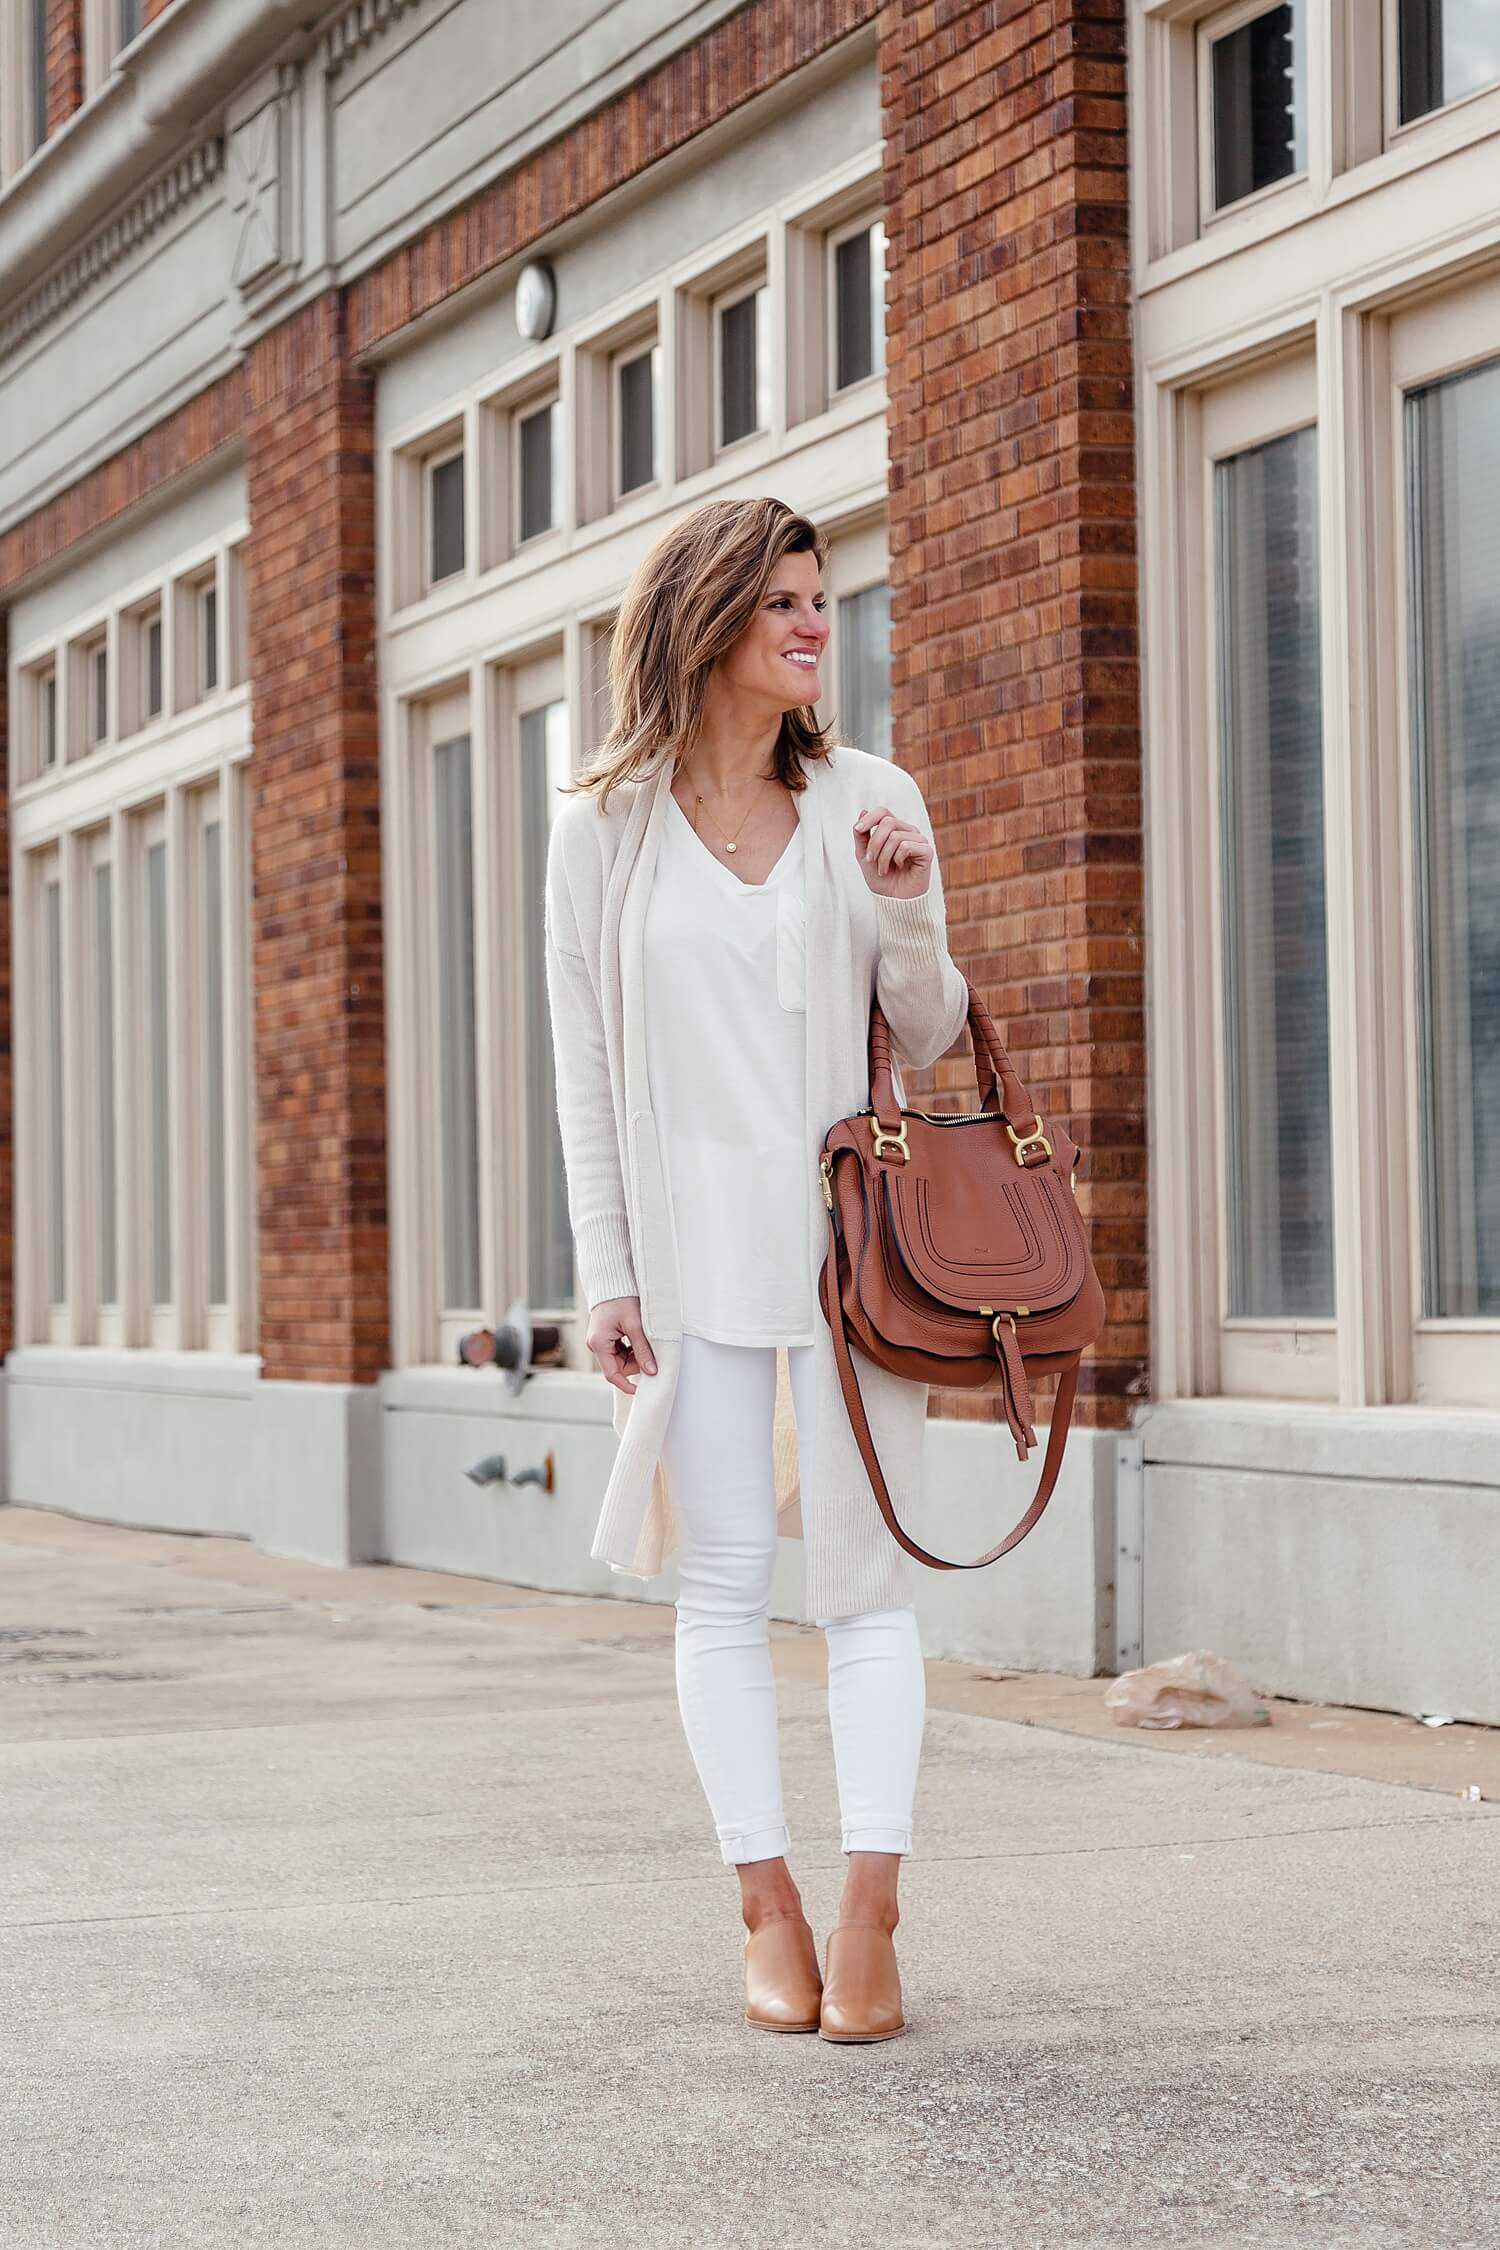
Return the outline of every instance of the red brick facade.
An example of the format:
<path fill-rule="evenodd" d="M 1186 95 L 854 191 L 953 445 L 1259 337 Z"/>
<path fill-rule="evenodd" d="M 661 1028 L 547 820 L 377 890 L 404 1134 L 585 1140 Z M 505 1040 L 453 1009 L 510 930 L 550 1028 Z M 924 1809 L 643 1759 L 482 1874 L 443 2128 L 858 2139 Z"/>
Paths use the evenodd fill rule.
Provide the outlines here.
<path fill-rule="evenodd" d="M 952 948 L 986 998 L 1042 1116 L 1060 1118 L 1086 1151 L 1079 1200 L 1110 1307 L 1110 1325 L 1081 1368 L 1079 1419 L 1119 1424 L 1146 1380 L 1147 1256 L 1143 919 L 1124 19 L 1123 0 L 1059 0 L 1004 6 L 887 7 L 881 46 L 886 160 L 894 731 L 897 756 L 922 781 L 943 858 Z M 988 1416 L 992 1403 L 970 1394 L 943 1399 L 941 1410 Z M 941 1077 L 972 1086 L 972 1065 L 943 1064 Z"/>
<path fill-rule="evenodd" d="M 339 295 L 332 291 L 256 344 L 250 357 L 248 415 L 248 622 L 254 740 L 252 839 L 258 1186 L 259 1346 L 266 1378 L 368 1383 L 390 1362 L 385 1146 L 384 1001 L 375 640 L 374 382 L 348 364 Z"/>
<path fill-rule="evenodd" d="M 222 448 L 244 443 L 247 391 L 246 369 L 236 368 L 0 538 L 0 594 L 67 553 L 71 548 L 156 494 L 174 478 L 194 469 Z"/>
<path fill-rule="evenodd" d="M 47 131 L 50 137 L 82 104 L 84 84 L 83 55 L 83 0 L 47 0 L 46 111 Z"/>

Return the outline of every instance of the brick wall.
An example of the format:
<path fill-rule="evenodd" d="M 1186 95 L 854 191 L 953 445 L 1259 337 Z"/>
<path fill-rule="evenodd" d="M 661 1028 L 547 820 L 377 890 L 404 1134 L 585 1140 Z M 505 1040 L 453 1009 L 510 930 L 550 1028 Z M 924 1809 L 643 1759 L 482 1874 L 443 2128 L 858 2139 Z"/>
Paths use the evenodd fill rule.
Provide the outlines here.
<path fill-rule="evenodd" d="M 47 130 L 50 136 L 81 106 L 83 98 L 83 0 L 47 0 L 46 22 Z"/>
<path fill-rule="evenodd" d="M 1147 1382 L 1143 920 L 1123 0 L 1062 0 L 998 6 L 887 6 L 881 45 L 887 211 L 894 727 L 897 758 L 922 781 L 943 858 L 952 948 L 984 995 L 1042 1117 L 1060 1118 L 1085 1151 L 1079 1193 L 1111 1320 L 1081 1366 L 1079 1421 L 1118 1424 Z M 941 1393 L 935 1410 L 987 1419 L 995 1407 L 977 1394 Z M 943 1061 L 938 1083 L 972 1086 L 972 1065 Z"/>
<path fill-rule="evenodd" d="M 269 1379 L 370 1382 L 390 1360 L 384 1105 L 384 1021 L 374 595 L 375 556 L 373 382 L 349 366 L 339 296 L 332 291 L 254 345 L 250 359 L 247 425 L 249 650 L 255 751 L 252 763 L 253 934 L 259 1215 L 259 1346 Z"/>

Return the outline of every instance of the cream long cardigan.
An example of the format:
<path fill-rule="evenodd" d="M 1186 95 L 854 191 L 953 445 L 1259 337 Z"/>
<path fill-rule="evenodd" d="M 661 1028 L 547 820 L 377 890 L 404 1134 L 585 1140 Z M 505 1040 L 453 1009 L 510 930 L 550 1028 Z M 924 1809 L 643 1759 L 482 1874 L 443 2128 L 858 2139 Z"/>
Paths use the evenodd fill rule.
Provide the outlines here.
<path fill-rule="evenodd" d="M 545 890 L 545 953 L 561 1136 L 580 1295 L 589 1304 L 636 1294 L 658 1372 L 636 1376 L 634 1394 L 612 1393 L 617 1447 L 590 1553 L 631 1576 L 654 1577 L 677 1539 L 663 1449 L 680 1362 L 682 1334 L 674 1220 L 648 1085 L 643 1015 L 643 925 L 674 762 L 670 753 L 612 792 L 605 814 L 591 792 L 563 799 L 551 827 Z M 856 858 L 853 823 L 863 809 L 884 806 L 933 838 L 920 786 L 902 767 L 847 745 L 806 764 L 808 787 L 793 798 L 804 833 L 807 988 L 807 1141 L 817 1423 L 813 1481 L 801 1495 L 786 1350 L 778 1349 L 774 1456 L 779 1528 L 803 1531 L 806 1559 L 804 1615 L 817 1622 L 906 1602 L 908 1562 L 881 1519 L 847 1418 L 829 1331 L 815 1297 L 828 1236 L 817 1163 L 828 1127 L 869 1103 L 868 1024 L 874 990 L 892 1030 L 898 1099 L 901 1061 L 920 1069 L 947 1051 L 967 1023 L 967 984 L 948 953 L 941 877 L 935 850 L 925 894 L 913 900 L 880 899 L 869 888 Z M 919 1501 L 928 1387 L 892 1375 L 861 1356 L 858 1370 L 872 1433 L 898 1512 Z"/>

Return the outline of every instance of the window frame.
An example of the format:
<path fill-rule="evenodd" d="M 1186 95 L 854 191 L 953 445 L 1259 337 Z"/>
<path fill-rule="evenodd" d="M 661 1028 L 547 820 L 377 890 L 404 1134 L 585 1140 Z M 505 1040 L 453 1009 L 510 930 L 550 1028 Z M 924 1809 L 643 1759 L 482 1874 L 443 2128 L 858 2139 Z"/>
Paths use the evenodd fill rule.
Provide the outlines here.
<path fill-rule="evenodd" d="M 736 282 L 715 293 L 709 306 L 712 341 L 712 448 L 715 461 L 733 456 L 770 437 L 773 411 L 772 337 L 773 333 L 772 302 L 767 273 L 761 272 L 758 277 Z M 758 413 L 761 405 L 761 363 L 764 355 L 766 374 L 764 405 L 766 418 L 730 440 L 723 436 L 723 323 L 725 315 L 746 301 L 756 302 L 754 386 Z"/>
<path fill-rule="evenodd" d="M 664 481 L 665 451 L 665 355 L 658 330 L 654 327 L 612 349 L 608 357 L 609 425 L 609 486 L 612 508 L 630 506 L 660 491 Z M 624 422 L 621 387 L 624 368 L 645 356 L 651 359 L 653 473 L 651 477 L 627 489 L 623 483 Z"/>
<path fill-rule="evenodd" d="M 563 528 L 563 494 L 565 443 L 561 389 L 545 390 L 513 402 L 508 413 L 509 488 L 511 496 L 508 525 L 508 554 L 513 557 L 536 552 L 541 543 L 553 539 Z M 549 411 L 553 419 L 549 451 L 552 511 L 551 522 L 532 533 L 522 533 L 524 492 L 522 425 Z"/>
<path fill-rule="evenodd" d="M 121 590 L 103 621 L 95 610 L 70 618 L 12 656 L 12 688 L 20 726 L 11 823 L 17 872 L 15 938 L 18 965 L 39 960 L 34 878 L 39 854 L 56 853 L 67 889 L 64 939 L 72 961 L 66 1017 L 68 1302 L 57 1318 L 41 1300 L 47 1281 L 37 1223 L 17 1229 L 17 1343 L 242 1352 L 255 1332 L 254 1147 L 248 778 L 251 750 L 248 688 L 243 683 L 185 712 L 166 711 L 137 734 L 115 734 L 105 749 L 39 767 L 38 683 L 55 667 L 61 705 L 77 691 L 78 655 L 107 631 L 115 658 L 126 661 L 132 626 L 160 605 L 163 618 L 164 696 L 171 706 L 172 612 L 183 588 L 219 571 L 221 633 L 223 556 L 247 537 L 244 524 Z M 195 868 L 195 819 L 209 799 L 220 807 L 223 934 L 224 1138 L 228 1304 L 207 1307 L 192 1263 L 206 1223 L 206 1179 L 195 1154 L 202 1142 L 202 1071 L 184 1050 L 201 1039 L 198 947 L 177 942 Z M 144 995 L 137 982 L 144 941 L 144 842 L 159 834 L 168 843 L 169 1055 L 174 1302 L 151 1307 L 144 1052 Z M 99 1301 L 97 1012 L 93 872 L 102 857 L 111 865 L 117 1296 L 108 1307 Z M 16 1169 L 18 1208 L 29 1207 L 45 1170 L 36 1042 L 46 1035 L 39 1011 L 17 981 L 17 1016 Z M 118 700 L 120 661 L 114 661 L 110 694 Z"/>
<path fill-rule="evenodd" d="M 883 248 L 880 269 L 883 284 L 878 292 L 872 290 L 872 332 L 876 361 L 869 373 L 841 386 L 837 381 L 838 339 L 837 251 L 841 244 L 879 226 L 884 236 L 884 209 L 876 208 L 830 226 L 823 235 L 823 291 L 827 314 L 823 323 L 825 359 L 824 378 L 826 400 L 831 404 L 856 394 L 865 386 L 884 382 L 886 373 L 885 352 L 885 279 L 888 274 L 888 245 Z"/>
<path fill-rule="evenodd" d="M 1308 19 L 1312 0 L 1233 0 L 1233 4 L 1198 18 L 1194 24 L 1197 133 L 1198 232 L 1202 237 L 1229 218 L 1237 219 L 1293 189 L 1306 186 L 1310 176 L 1311 120 L 1309 113 L 1311 85 L 1308 63 Z M 1297 55 L 1300 78 L 1294 81 L 1294 96 L 1301 114 L 1294 113 L 1294 130 L 1301 144 L 1301 161 L 1285 176 L 1221 205 L 1214 196 L 1213 49 L 1226 37 L 1282 4 L 1290 4 L 1302 30 Z"/>
<path fill-rule="evenodd" d="M 1398 938 L 1401 973 L 1386 994 L 1383 1028 L 1399 1084 L 1387 1089 L 1399 1110 L 1393 1205 L 1402 1214 L 1392 1271 L 1403 1284 L 1396 1360 L 1403 1370 L 1402 1392 L 1420 1405 L 1500 1407 L 1500 1316 L 1431 1317 L 1422 1311 L 1424 1219 L 1416 907 L 1417 835 L 1413 801 L 1415 746 L 1412 729 L 1410 659 L 1411 606 L 1405 405 L 1412 392 L 1500 361 L 1500 276 L 1459 278 L 1443 293 L 1393 308 L 1372 324 L 1367 343 L 1377 415 L 1368 440 L 1376 563 L 1373 590 L 1373 654 L 1379 685 L 1373 752 L 1388 780 L 1382 795 L 1386 849 L 1401 871 L 1391 929 Z"/>
<path fill-rule="evenodd" d="M 422 541 L 421 583 L 424 596 L 448 593 L 470 574 L 471 551 L 471 511 L 468 504 L 468 471 L 466 433 L 462 428 L 449 432 L 422 455 L 420 464 Z M 457 460 L 461 464 L 460 491 L 463 511 L 462 556 L 457 568 L 439 578 L 433 575 L 436 541 L 435 472 Z"/>
<path fill-rule="evenodd" d="M 1400 0 L 1382 0 L 1381 55 L 1383 88 L 1381 116 L 1384 147 L 1390 147 L 1440 118 L 1451 117 L 1472 104 L 1500 94 L 1500 73 L 1484 84 L 1405 120 L 1400 117 Z"/>

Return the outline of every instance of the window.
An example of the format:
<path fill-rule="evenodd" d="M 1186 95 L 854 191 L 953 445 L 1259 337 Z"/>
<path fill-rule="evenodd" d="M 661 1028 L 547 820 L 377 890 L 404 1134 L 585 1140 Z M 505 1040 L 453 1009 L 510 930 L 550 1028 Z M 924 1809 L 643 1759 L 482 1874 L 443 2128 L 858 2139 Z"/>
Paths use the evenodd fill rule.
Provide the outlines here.
<path fill-rule="evenodd" d="M 454 712 L 435 713 L 431 753 L 432 889 L 435 917 L 434 954 L 441 1192 L 441 1302 L 446 1313 L 478 1311 L 481 1295 L 475 976 L 474 838 L 471 743 L 467 727 L 457 732 Z"/>
<path fill-rule="evenodd" d="M 617 433 L 617 494 L 622 497 L 654 482 L 658 474 L 659 446 L 658 430 L 661 390 L 661 354 L 659 345 L 653 344 L 622 353 L 615 362 L 615 402 Z"/>
<path fill-rule="evenodd" d="M 892 755 L 890 680 L 890 600 L 885 528 L 878 522 L 833 538 L 824 580 L 832 629 L 818 712 L 821 723 L 833 723 L 838 739 L 886 759 Z"/>
<path fill-rule="evenodd" d="M 66 1035 L 65 976 L 61 880 L 54 872 L 42 884 L 42 967 L 45 995 L 42 1019 L 44 1029 L 45 1145 L 43 1156 L 45 1183 L 47 1298 L 54 1312 L 64 1307 L 67 1298 L 65 1160 L 67 1116 L 65 1069 Z"/>
<path fill-rule="evenodd" d="M 567 1310 L 574 1300 L 573 1254 L 561 1137 L 557 1119 L 555 1071 L 545 976 L 543 901 L 550 824 L 559 806 L 558 787 L 572 777 L 567 705 L 560 698 L 518 712 L 522 836 L 525 873 L 523 891 L 527 904 L 525 923 L 526 1133 L 527 1293 L 533 1309 Z"/>
<path fill-rule="evenodd" d="M 225 913 L 223 870 L 223 822 L 219 815 L 217 792 L 196 792 L 197 851 L 195 916 L 201 970 L 197 1012 L 198 1080 L 203 1092 L 200 1108 L 204 1189 L 205 1271 L 201 1278 L 200 1296 L 208 1309 L 223 1310 L 228 1302 L 228 1214 L 226 1138 Z"/>
<path fill-rule="evenodd" d="M 138 988 L 143 995 L 144 1071 L 149 1302 L 157 1311 L 171 1306 L 173 1298 L 171 1027 L 169 1008 L 169 912 L 165 812 L 159 810 L 140 824 L 143 874 L 140 958 L 138 962 Z"/>
<path fill-rule="evenodd" d="M 110 731 L 108 635 L 106 631 L 100 631 L 75 645 L 72 687 L 74 691 L 71 707 L 77 724 L 70 724 L 75 755 L 81 755 L 98 748 L 108 740 Z"/>
<path fill-rule="evenodd" d="M 718 444 L 721 449 L 770 427 L 770 342 L 768 318 L 768 289 L 762 284 L 719 303 L 716 319 L 717 353 Z"/>
<path fill-rule="evenodd" d="M 58 630 L 54 653 L 21 651 L 20 752 L 10 820 L 28 878 L 17 885 L 18 980 L 17 1185 L 31 1214 L 18 1290 L 18 1342 L 239 1351 L 249 1339 L 253 1167 L 247 1164 L 251 1084 L 247 842 L 240 771 L 249 761 L 249 726 L 224 699 L 206 705 L 199 724 L 185 672 L 199 695 L 221 671 L 217 561 L 205 565 L 200 549 L 163 568 L 157 589 L 138 591 L 102 625 L 87 615 Z M 63 1006 L 49 992 L 49 877 L 61 883 Z M 59 681 L 69 762 L 65 791 L 51 785 L 51 752 Z M 52 1293 L 55 1242 L 66 1221 L 66 1297 Z M 98 743 L 101 719 L 108 725 L 109 758 L 79 758 Z M 64 1092 L 65 1165 L 56 1133 L 56 1105 Z"/>
<path fill-rule="evenodd" d="M 164 708 L 164 647 L 162 602 L 158 600 L 124 615 L 121 620 L 120 643 L 122 669 L 120 727 L 122 736 L 132 734 L 161 716 Z"/>
<path fill-rule="evenodd" d="M 1316 435 L 1306 428 L 1218 461 L 1214 476 L 1222 990 L 1228 1317 L 1332 1316 L 1334 1309 L 1327 962 L 1319 663 Z"/>
<path fill-rule="evenodd" d="M 24 669 L 21 675 L 23 733 L 18 771 L 30 776 L 42 774 L 54 768 L 59 762 L 60 742 L 57 662 L 53 660 Z"/>
<path fill-rule="evenodd" d="M 142 20 L 143 13 L 142 0 L 117 0 L 118 10 L 118 44 L 122 49 L 139 35 L 143 27 Z"/>
<path fill-rule="evenodd" d="M 1409 519 L 1409 633 L 1416 954 L 1418 1157 L 1421 1215 L 1421 1314 L 1444 1319 L 1500 1315 L 1500 602 L 1500 364 L 1500 360 L 1409 392 L 1405 408 Z"/>
<path fill-rule="evenodd" d="M 144 713 L 148 719 L 160 715 L 163 702 L 163 625 L 160 607 L 148 619 L 145 626 L 145 690 Z"/>
<path fill-rule="evenodd" d="M 428 586 L 434 586 L 464 570 L 465 555 L 464 453 L 461 448 L 429 459 L 426 465 Z"/>
<path fill-rule="evenodd" d="M 834 361 L 833 388 L 838 391 L 885 370 L 885 228 L 878 219 L 831 240 Z"/>
<path fill-rule="evenodd" d="M 94 1133 L 97 1280 L 100 1308 L 116 1308 L 119 1297 L 119 1214 L 117 1169 L 114 914 L 113 866 L 109 856 L 109 835 L 107 831 L 95 842 L 90 870 L 91 954 L 93 979 L 94 1079 L 95 1102 Z"/>
<path fill-rule="evenodd" d="M 47 60 L 48 30 L 48 0 L 26 0 L 28 32 L 27 37 L 28 79 L 28 152 L 41 148 L 48 135 Z"/>
<path fill-rule="evenodd" d="M 211 693 L 217 688 L 219 675 L 218 636 L 218 592 L 216 579 L 210 578 L 199 589 L 197 625 L 199 673 L 203 694 Z"/>
<path fill-rule="evenodd" d="M 1500 81 L 1500 13 L 1493 0 L 1398 0 L 1397 14 L 1399 117 L 1403 124 Z"/>
<path fill-rule="evenodd" d="M 561 487 L 561 409 L 556 399 L 516 415 L 515 433 L 516 542 L 521 543 L 556 528 Z"/>
<path fill-rule="evenodd" d="M 1305 33 L 1301 0 L 1248 14 L 1243 9 L 1204 28 L 1208 96 L 1203 109 L 1208 122 L 1210 176 L 1209 208 L 1221 209 L 1300 173 L 1305 168 L 1303 78 Z"/>
<path fill-rule="evenodd" d="M 889 663 L 890 607 L 888 585 L 879 584 L 838 600 L 840 732 L 854 745 L 883 757 L 891 756 L 890 668 Z"/>

